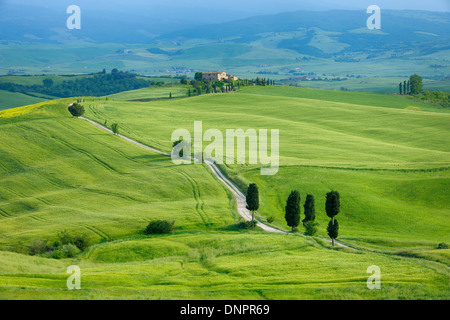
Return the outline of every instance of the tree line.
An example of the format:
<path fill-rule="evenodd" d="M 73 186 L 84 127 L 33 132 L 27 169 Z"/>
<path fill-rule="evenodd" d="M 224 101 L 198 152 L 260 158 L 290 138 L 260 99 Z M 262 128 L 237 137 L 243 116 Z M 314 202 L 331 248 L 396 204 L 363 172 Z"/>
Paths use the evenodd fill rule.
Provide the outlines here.
<path fill-rule="evenodd" d="M 118 93 L 124 91 L 139 89 L 155 85 L 162 85 L 149 80 L 139 78 L 137 74 L 119 70 L 115 68 L 111 70 L 111 73 L 107 73 L 105 69 L 101 72 L 92 75 L 92 76 L 74 80 L 64 81 L 61 84 L 55 85 L 52 79 L 48 78 L 43 80 L 42 85 L 23 85 L 9 82 L 5 83 L 0 83 L 0 89 L 12 92 L 18 92 L 26 94 L 30 92 L 39 93 L 62 98 L 77 96 L 103 96 Z"/>
<path fill-rule="evenodd" d="M 339 235 L 339 223 L 335 217 L 340 211 L 340 195 L 338 191 L 331 191 L 326 194 L 325 211 L 330 220 L 327 227 L 327 235 L 331 238 L 333 247 L 335 244 L 335 240 Z M 285 219 L 292 232 L 296 231 L 301 219 L 301 196 L 299 190 L 292 190 L 286 201 L 285 212 Z M 315 221 L 316 216 L 314 195 L 308 194 L 303 205 L 304 213 L 305 218 L 301 221 L 305 229 L 305 235 L 312 236 L 316 234 L 318 225 Z M 256 226 L 255 215 L 255 211 L 259 209 L 259 191 L 256 183 L 251 183 L 248 188 L 246 197 L 247 209 L 252 212 L 252 219 L 249 223 L 249 226 L 253 228 Z"/>
<path fill-rule="evenodd" d="M 188 97 L 197 95 L 213 93 L 225 93 L 239 90 L 241 87 L 257 85 L 258 86 L 266 86 L 275 85 L 275 80 L 256 77 L 258 78 L 250 80 L 246 79 L 232 80 L 228 79 L 224 79 L 220 81 L 212 81 L 206 80 L 202 78 L 202 72 L 196 72 L 193 80 L 188 80 L 186 76 L 183 76 L 179 83 L 186 85 L 192 85 L 192 90 L 189 88 L 187 92 Z"/>
<path fill-rule="evenodd" d="M 423 89 L 423 79 L 419 76 L 416 74 L 412 75 L 411 75 L 409 79 L 399 83 L 399 94 L 402 95 L 414 95 L 422 93 Z"/>
<path fill-rule="evenodd" d="M 399 83 L 399 95 L 411 95 L 414 99 L 422 101 L 427 102 L 446 108 L 450 107 L 450 92 L 432 91 L 423 91 L 423 79 L 415 73 L 409 79 Z"/>

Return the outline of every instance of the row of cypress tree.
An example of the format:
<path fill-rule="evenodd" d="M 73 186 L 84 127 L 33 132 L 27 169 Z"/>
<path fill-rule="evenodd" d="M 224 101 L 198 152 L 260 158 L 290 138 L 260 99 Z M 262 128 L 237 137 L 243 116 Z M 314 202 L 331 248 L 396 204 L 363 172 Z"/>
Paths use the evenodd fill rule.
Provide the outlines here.
<path fill-rule="evenodd" d="M 339 224 L 335 217 L 340 211 L 340 195 L 338 191 L 331 191 L 326 194 L 326 199 L 325 208 L 327 215 L 331 219 L 327 227 L 327 232 L 332 241 L 333 247 L 338 236 L 339 230 Z M 301 209 L 300 205 L 301 199 L 300 191 L 294 190 L 289 195 L 286 202 L 285 213 L 286 224 L 291 227 L 293 232 L 297 228 L 300 223 L 300 217 Z M 305 217 L 302 222 L 307 231 L 306 235 L 314 235 L 316 231 L 315 214 L 315 200 L 313 194 L 308 194 L 303 206 Z M 254 213 L 259 207 L 259 192 L 256 184 L 253 183 L 248 186 L 246 201 L 247 201 L 247 209 L 252 211 L 252 219 L 251 224 L 253 228 L 255 226 Z"/>
<path fill-rule="evenodd" d="M 326 198 L 325 209 L 327 214 L 331 219 L 327 228 L 327 233 L 332 240 L 332 244 L 334 247 L 335 240 L 338 236 L 339 226 L 338 221 L 334 218 L 340 211 L 340 196 L 338 191 L 331 191 L 326 194 Z M 301 199 L 300 192 L 294 189 L 289 195 L 286 203 L 285 212 L 285 218 L 288 226 L 292 228 L 293 232 L 300 222 L 300 215 L 301 211 L 300 206 Z M 314 223 L 315 217 L 315 204 L 314 195 L 308 194 L 305 201 L 304 206 L 303 204 L 305 217 L 302 221 L 303 225 L 306 227 L 308 235 L 313 235 L 316 231 L 310 231 L 315 229 L 316 224 Z"/>

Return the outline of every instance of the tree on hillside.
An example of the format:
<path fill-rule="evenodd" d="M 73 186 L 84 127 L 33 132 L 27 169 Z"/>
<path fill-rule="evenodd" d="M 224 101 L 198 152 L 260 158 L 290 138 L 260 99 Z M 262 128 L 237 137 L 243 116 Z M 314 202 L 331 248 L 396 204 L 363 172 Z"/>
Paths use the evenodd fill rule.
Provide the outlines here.
<path fill-rule="evenodd" d="M 300 193 L 296 190 L 292 191 L 288 197 L 285 209 L 285 218 L 288 226 L 292 227 L 292 231 L 299 225 L 300 219 L 300 202 L 301 198 Z"/>
<path fill-rule="evenodd" d="M 202 79 L 202 72 L 196 72 L 194 78 L 196 81 L 201 81 Z"/>
<path fill-rule="evenodd" d="M 43 83 L 44 87 L 49 88 L 53 86 L 53 80 L 49 78 L 47 78 L 43 80 Z"/>
<path fill-rule="evenodd" d="M 339 192 L 335 191 L 332 191 L 326 194 L 326 200 L 325 209 L 327 214 L 332 220 L 331 219 L 329 226 L 331 223 L 333 231 L 334 229 L 335 217 L 340 211 L 340 197 Z M 332 240 L 332 244 L 334 247 L 334 241 L 335 237 L 330 237 Z"/>
<path fill-rule="evenodd" d="M 246 208 L 251 211 L 252 211 L 252 227 L 254 227 L 254 213 L 259 207 L 259 193 L 257 185 L 253 183 L 249 185 L 247 192 L 246 200 L 247 204 Z"/>
<path fill-rule="evenodd" d="M 413 75 L 412 74 L 409 80 L 410 84 L 410 94 L 418 94 L 422 92 L 423 86 L 423 81 L 422 77 L 421 77 L 416 74 Z"/>
<path fill-rule="evenodd" d="M 174 148 L 179 144 L 183 142 L 183 140 L 181 139 L 178 140 L 173 142 L 173 144 L 172 148 Z M 179 157 L 182 158 L 183 158 L 184 152 L 183 154 L 183 149 L 181 148 L 179 152 Z"/>
<path fill-rule="evenodd" d="M 315 203 L 314 196 L 310 194 L 308 194 L 305 201 L 304 208 L 305 219 L 302 220 L 303 225 L 306 225 L 307 222 L 312 221 L 312 223 L 315 219 Z"/>
<path fill-rule="evenodd" d="M 85 112 L 85 111 L 84 107 L 80 104 L 76 103 L 73 103 L 69 105 L 68 109 L 69 111 L 73 116 L 78 117 L 82 116 Z"/>
<path fill-rule="evenodd" d="M 332 240 L 332 244 L 334 247 L 335 242 L 334 241 L 337 237 L 338 239 L 339 231 L 339 224 L 337 220 L 335 218 L 334 220 L 330 220 L 330 221 L 327 227 L 327 232 L 329 236 Z"/>
<path fill-rule="evenodd" d="M 404 94 L 407 94 L 408 93 L 407 88 L 407 83 L 406 79 L 403 83 L 403 90 Z"/>
<path fill-rule="evenodd" d="M 119 133 L 119 124 L 117 123 L 113 123 L 111 126 L 112 131 L 114 135 L 118 135 Z"/>
<path fill-rule="evenodd" d="M 401 81 L 399 84 L 399 94 L 402 95 L 402 89 L 403 87 Z"/>

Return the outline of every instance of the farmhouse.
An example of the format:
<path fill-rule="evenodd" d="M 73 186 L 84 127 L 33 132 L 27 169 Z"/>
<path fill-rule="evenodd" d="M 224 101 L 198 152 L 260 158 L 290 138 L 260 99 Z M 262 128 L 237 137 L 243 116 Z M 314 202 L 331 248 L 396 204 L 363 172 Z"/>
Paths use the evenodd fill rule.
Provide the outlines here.
<path fill-rule="evenodd" d="M 205 71 L 207 72 L 202 72 L 202 80 L 211 81 L 231 80 L 235 80 L 234 81 L 238 80 L 238 77 L 225 73 L 227 72 L 215 71 Z"/>

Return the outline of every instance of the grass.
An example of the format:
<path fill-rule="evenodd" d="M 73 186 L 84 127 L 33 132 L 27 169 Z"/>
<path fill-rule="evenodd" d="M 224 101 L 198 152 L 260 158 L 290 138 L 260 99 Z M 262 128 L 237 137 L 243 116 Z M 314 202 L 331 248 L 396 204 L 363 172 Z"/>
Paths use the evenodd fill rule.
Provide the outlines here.
<path fill-rule="evenodd" d="M 33 104 L 41 102 L 47 100 L 45 99 L 31 96 L 16 92 L 11 92 L 3 90 L 0 90 L 0 110 L 1 110 L 18 107 L 20 106 Z"/>
<path fill-rule="evenodd" d="M 172 86 L 170 87 L 152 87 L 135 90 L 127 91 L 111 95 L 107 97 L 116 100 L 122 100 L 141 101 L 157 99 L 168 99 L 171 93 L 173 98 L 180 97 L 185 97 L 187 94 L 187 86 Z"/>
<path fill-rule="evenodd" d="M 210 128 L 217 128 L 224 132 L 228 128 L 276 128 L 280 130 L 280 168 L 278 174 L 273 176 L 261 176 L 258 165 L 231 165 L 223 166 L 229 176 L 242 186 L 254 181 L 260 186 L 261 202 L 259 213 L 262 219 L 272 216 L 276 218 L 274 225 L 288 230 L 284 220 L 284 205 L 290 190 L 299 189 L 304 200 L 308 192 L 315 195 L 321 236 L 326 236 L 325 228 L 328 221 L 324 211 L 324 195 L 332 189 L 340 190 L 343 199 L 342 212 L 338 218 L 345 227 L 341 233 L 342 239 L 371 235 L 412 241 L 417 238 L 433 241 L 448 241 L 448 231 L 450 176 L 450 150 L 446 141 L 450 141 L 449 114 L 431 105 L 419 104 L 399 96 L 346 92 L 335 92 L 287 87 L 267 87 L 263 88 L 247 88 L 238 93 L 209 95 L 174 101 L 156 101 L 148 103 L 133 103 L 95 102 L 89 103 L 88 116 L 100 122 L 120 121 L 124 134 L 165 151 L 171 151 L 170 136 L 176 128 L 185 128 L 193 132 L 193 120 L 203 120 L 203 132 Z M 404 109 L 412 104 L 422 111 Z"/>
<path fill-rule="evenodd" d="M 263 233 L 198 232 L 161 236 L 154 236 L 149 238 L 100 244 L 94 247 L 74 261 L 59 261 L 51 266 L 35 257 L 24 257 L 29 260 L 24 263 L 22 255 L 15 266 L 28 265 L 22 274 L 10 266 L 0 274 L 1 283 L 0 298 L 46 298 L 85 299 L 91 298 L 126 299 L 339 299 L 446 299 L 448 295 L 448 271 L 439 264 L 425 261 L 418 263 L 413 258 L 385 256 L 371 253 L 358 253 L 323 248 L 302 237 L 289 235 L 272 235 Z M 66 274 L 63 267 L 74 263 L 80 266 L 82 275 L 81 290 L 69 292 L 65 287 Z M 382 274 L 382 290 L 368 290 L 366 286 L 368 266 L 376 264 L 380 267 Z M 2 260 L 13 261 L 17 254 L 1 253 Z M 44 265 L 37 270 L 33 269 L 38 262 Z"/>
<path fill-rule="evenodd" d="M 58 232 L 64 229 L 88 234 L 96 241 L 140 234 L 150 220 L 167 217 L 168 212 L 179 229 L 208 228 L 224 226 L 234 221 L 226 191 L 203 166 L 175 167 L 167 157 L 147 152 L 112 135 L 100 131 L 85 121 L 70 116 L 66 109 L 69 100 L 58 100 L 51 103 L 0 112 L 0 131 L 3 138 L 0 144 L 2 155 L 0 159 L 1 180 L 0 187 L 2 198 L 0 209 L 2 222 L 0 226 L 0 246 L 4 248 L 19 243 L 29 244 L 33 239 L 44 238 L 55 239 Z"/>
<path fill-rule="evenodd" d="M 0 195 L 0 299 L 449 299 L 449 250 L 436 250 L 438 242 L 448 242 L 449 189 L 448 156 L 448 114 L 431 106 L 420 105 L 425 111 L 404 110 L 408 101 L 400 97 L 368 95 L 289 88 L 249 88 L 237 93 L 206 95 L 192 98 L 143 102 L 84 98 L 87 116 L 101 123 L 120 123 L 121 133 L 153 146 L 170 152 L 170 134 L 176 127 L 192 130 L 193 120 L 202 120 L 204 128 L 280 128 L 281 168 L 276 176 L 260 176 L 259 166 L 223 165 L 227 175 L 241 184 L 258 182 L 261 202 L 259 217 L 275 216 L 274 225 L 286 229 L 283 216 L 285 199 L 292 188 L 300 189 L 303 200 L 308 192 L 315 195 L 319 233 L 317 238 L 305 237 L 300 234 L 270 234 L 259 231 L 236 231 L 237 216 L 234 202 L 226 190 L 204 165 L 174 166 L 169 158 L 140 148 L 69 115 L 66 107 L 73 100 L 63 99 L 0 112 Z M 58 231 L 89 234 L 93 244 L 74 258 L 57 260 L 7 251 L 39 238 L 55 239 Z M 337 188 L 341 193 L 342 210 L 338 217 L 341 227 L 339 240 L 358 249 L 334 248 L 324 240 L 327 218 L 323 210 L 325 192 Z M 175 219 L 177 228 L 173 234 L 145 236 L 141 233 L 151 219 Z M 71 264 L 81 267 L 81 290 L 70 291 L 66 289 L 67 269 Z M 372 264 L 381 268 L 382 290 L 367 290 L 367 270 Z"/>

